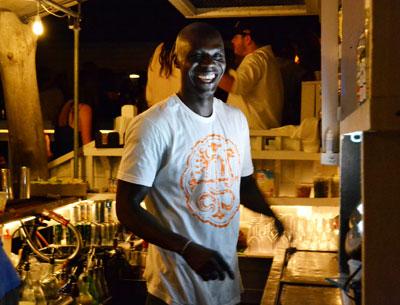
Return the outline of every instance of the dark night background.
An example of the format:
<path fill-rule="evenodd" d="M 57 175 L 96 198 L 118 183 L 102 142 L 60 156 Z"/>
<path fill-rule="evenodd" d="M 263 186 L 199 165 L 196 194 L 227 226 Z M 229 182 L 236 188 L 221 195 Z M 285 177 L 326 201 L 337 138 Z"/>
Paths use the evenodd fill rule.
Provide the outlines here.
<path fill-rule="evenodd" d="M 171 4 L 166 0 L 89 0 L 82 3 L 82 18 L 80 36 L 80 62 L 94 62 L 97 66 L 112 69 L 119 73 L 128 73 L 132 72 L 143 73 L 146 69 L 147 64 L 156 45 L 163 40 L 165 36 L 175 33 L 185 25 L 196 20 L 192 19 L 187 19 Z M 307 64 L 312 65 L 312 70 L 319 70 L 320 54 L 318 38 L 320 34 L 320 27 L 318 16 L 297 16 L 295 17 L 260 17 L 252 19 L 265 26 L 266 31 L 270 32 L 278 42 L 295 40 L 309 59 Z M 68 29 L 68 18 L 57 18 L 53 16 L 46 16 L 44 20 L 46 34 L 39 39 L 37 60 L 38 66 L 47 65 L 58 71 L 72 71 L 73 57 L 73 31 Z M 230 33 L 234 25 L 240 18 L 222 18 L 218 19 L 200 19 L 212 24 L 221 31 L 228 48 L 231 37 Z"/>

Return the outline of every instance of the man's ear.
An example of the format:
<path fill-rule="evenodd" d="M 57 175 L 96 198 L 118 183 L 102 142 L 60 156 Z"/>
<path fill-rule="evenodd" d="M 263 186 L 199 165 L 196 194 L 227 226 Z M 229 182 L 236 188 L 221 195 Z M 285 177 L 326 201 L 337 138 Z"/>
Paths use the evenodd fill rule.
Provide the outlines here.
<path fill-rule="evenodd" d="M 251 44 L 252 40 L 253 41 L 250 35 L 245 35 L 244 37 L 246 44 Z"/>

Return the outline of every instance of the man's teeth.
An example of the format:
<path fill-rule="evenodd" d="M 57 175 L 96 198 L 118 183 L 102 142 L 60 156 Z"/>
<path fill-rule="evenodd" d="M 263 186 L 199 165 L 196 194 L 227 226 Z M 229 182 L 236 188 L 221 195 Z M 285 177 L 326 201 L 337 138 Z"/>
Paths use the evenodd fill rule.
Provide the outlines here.
<path fill-rule="evenodd" d="M 198 79 L 199 78 L 203 81 L 209 81 L 213 80 L 216 76 L 216 74 L 214 73 L 206 73 L 208 74 L 204 74 L 198 75 Z"/>

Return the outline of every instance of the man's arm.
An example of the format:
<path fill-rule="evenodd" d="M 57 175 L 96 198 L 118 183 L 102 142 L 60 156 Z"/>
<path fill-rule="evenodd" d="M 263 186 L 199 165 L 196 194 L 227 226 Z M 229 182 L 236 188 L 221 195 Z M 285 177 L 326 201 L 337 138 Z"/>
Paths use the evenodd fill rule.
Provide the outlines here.
<path fill-rule="evenodd" d="M 261 213 L 267 216 L 274 218 L 274 223 L 279 237 L 282 236 L 284 229 L 283 225 L 274 213 L 260 192 L 255 182 L 254 178 L 250 175 L 251 176 L 242 177 L 241 180 L 240 194 L 241 198 L 241 204 L 250 209 L 256 212 Z"/>
<path fill-rule="evenodd" d="M 135 234 L 148 241 L 170 251 L 179 252 L 187 241 L 187 239 L 166 229 L 158 222 L 156 218 L 140 206 L 140 204 L 148 193 L 149 188 L 145 186 L 129 183 L 118 179 L 118 184 L 116 198 L 117 215 L 122 224 Z"/>
<path fill-rule="evenodd" d="M 151 214 L 141 207 L 140 204 L 149 191 L 149 187 L 118 180 L 118 184 L 116 197 L 117 205 L 117 215 L 122 224 L 135 234 L 149 242 L 165 249 L 181 254 L 191 268 L 205 280 L 225 279 L 225 272 L 233 279 L 233 273 L 231 269 L 218 252 L 212 250 L 190 241 L 184 236 L 177 234 L 162 226 L 158 220 Z"/>
<path fill-rule="evenodd" d="M 227 73 L 224 73 L 218 85 L 220 88 L 229 93 L 230 92 L 232 91 L 233 84 L 235 80 L 234 77 L 233 77 L 226 72 Z"/>

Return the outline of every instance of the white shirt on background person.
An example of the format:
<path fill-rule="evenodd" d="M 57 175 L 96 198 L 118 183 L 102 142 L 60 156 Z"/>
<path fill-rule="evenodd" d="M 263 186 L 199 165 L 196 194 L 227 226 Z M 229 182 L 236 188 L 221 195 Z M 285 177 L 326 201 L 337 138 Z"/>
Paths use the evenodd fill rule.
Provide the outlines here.
<path fill-rule="evenodd" d="M 241 63 L 236 70 L 228 71 L 235 80 L 232 87 L 231 92 L 228 96 L 227 103 L 237 107 L 244 113 L 248 121 L 250 129 L 268 129 L 281 126 L 281 120 L 283 104 L 283 87 L 281 73 L 275 57 L 272 51 L 272 47 L 268 45 L 260 48 L 245 56 Z"/>

